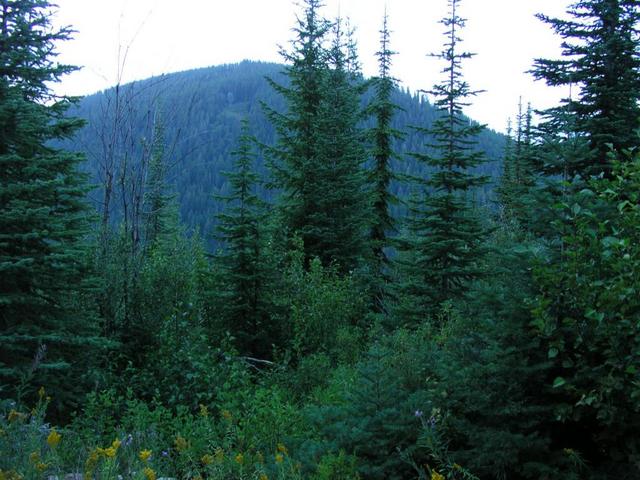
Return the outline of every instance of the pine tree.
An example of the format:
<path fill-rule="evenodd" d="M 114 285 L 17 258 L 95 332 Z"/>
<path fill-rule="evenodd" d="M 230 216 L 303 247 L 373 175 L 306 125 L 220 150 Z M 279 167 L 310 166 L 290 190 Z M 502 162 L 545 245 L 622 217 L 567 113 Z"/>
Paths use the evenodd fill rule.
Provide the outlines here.
<path fill-rule="evenodd" d="M 287 104 L 287 112 L 281 113 L 266 109 L 278 135 L 277 145 L 268 149 L 275 187 L 279 188 L 281 194 L 279 206 L 284 229 L 290 236 L 297 234 L 302 238 L 307 264 L 312 257 L 319 257 L 324 264 L 337 263 L 342 271 L 348 271 L 359 265 L 366 252 L 366 234 L 364 222 L 367 210 L 362 164 L 365 160 L 365 154 L 361 145 L 361 134 L 357 125 L 359 118 L 359 74 L 353 44 L 345 35 L 339 22 L 333 24 L 319 16 L 320 1 L 305 0 L 304 13 L 299 20 L 291 52 L 283 52 L 283 56 L 290 64 L 286 71 L 290 83 L 288 88 L 271 81 L 272 86 L 283 96 Z M 327 36 L 333 26 L 335 35 L 332 45 L 326 47 Z"/>
<path fill-rule="evenodd" d="M 88 190 L 84 177 L 76 170 L 82 156 L 51 147 L 51 141 L 70 137 L 81 124 L 79 120 L 64 116 L 71 100 L 51 94 L 50 85 L 75 68 L 54 63 L 55 42 L 69 40 L 71 31 L 67 28 L 53 30 L 50 23 L 51 5 L 47 0 L 3 0 L 0 4 L 0 170 L 0 346 L 0 381 L 13 395 L 20 381 L 25 382 L 34 376 L 55 390 L 57 382 L 55 372 L 64 370 L 92 349 L 85 348 L 95 334 L 89 310 L 81 316 L 76 309 L 85 274 L 83 238 L 87 233 L 89 213 L 84 199 Z M 72 389 L 67 389 L 64 393 L 72 396 Z"/>
<path fill-rule="evenodd" d="M 360 118 L 360 92 L 362 85 L 360 73 L 357 69 L 358 64 L 353 45 L 349 45 L 347 36 L 342 29 L 342 22 L 339 18 L 333 25 L 333 40 L 327 52 L 327 70 L 324 74 L 321 99 L 319 103 L 316 134 L 318 143 L 315 171 L 310 193 L 313 203 L 307 223 L 300 229 L 307 254 L 318 257 L 325 266 L 335 262 L 344 273 L 361 265 L 366 249 L 366 223 L 369 219 L 363 166 L 366 156 L 363 144 L 363 135 L 358 125 Z"/>
<path fill-rule="evenodd" d="M 273 178 L 273 186 L 280 190 L 279 208 L 285 233 L 291 235 L 307 226 L 313 214 L 316 179 L 316 170 L 319 159 L 319 149 L 317 133 L 318 121 L 324 78 L 326 71 L 326 55 L 323 43 L 330 26 L 329 22 L 320 17 L 321 2 L 317 0 L 305 0 L 303 13 L 297 20 L 298 24 L 294 30 L 296 37 L 292 44 L 291 51 L 282 50 L 281 55 L 288 64 L 285 73 L 289 81 L 289 86 L 281 85 L 272 80 L 269 81 L 274 90 L 281 95 L 286 103 L 287 111 L 282 113 L 265 106 L 266 112 L 278 135 L 277 144 L 267 149 L 269 165 Z M 306 235 L 302 235 L 307 255 L 315 253 L 306 246 L 314 240 Z"/>
<path fill-rule="evenodd" d="M 265 287 L 268 280 L 265 268 L 264 250 L 265 238 L 263 203 L 258 197 L 255 190 L 260 181 L 258 175 L 253 172 L 255 155 L 252 150 L 254 141 L 249 132 L 248 122 L 244 119 L 238 146 L 232 153 L 235 159 L 233 172 L 224 172 L 231 186 L 231 193 L 227 196 L 217 196 L 227 204 L 225 211 L 218 215 L 218 238 L 224 242 L 226 248 L 216 258 L 216 263 L 221 269 L 222 284 L 218 293 L 218 306 L 222 313 L 227 328 L 236 338 L 241 352 L 259 355 L 269 355 L 270 351 L 268 324 L 269 314 Z"/>
<path fill-rule="evenodd" d="M 549 86 L 570 86 L 577 91 L 576 98 L 565 98 L 560 106 L 546 111 L 546 131 L 558 130 L 558 122 L 567 123 L 563 116 L 571 116 L 570 124 L 573 132 L 584 138 L 590 150 L 590 154 L 560 162 L 557 167 L 548 169 L 550 174 L 566 173 L 569 179 L 577 174 L 586 176 L 610 173 L 608 155 L 611 148 L 617 152 L 637 146 L 637 131 L 640 126 L 640 60 L 638 49 L 637 25 L 640 18 L 639 6 L 637 0 L 581 0 L 572 4 L 567 11 L 572 19 L 566 20 L 538 15 L 541 20 L 549 24 L 563 40 L 563 60 L 536 59 L 533 71 L 535 78 L 545 80 Z"/>
<path fill-rule="evenodd" d="M 175 195 L 168 194 L 166 181 L 167 169 L 166 148 L 164 128 L 164 124 L 161 113 L 157 112 L 154 122 L 154 128 L 147 176 L 144 195 L 145 239 L 146 246 L 152 246 L 161 236 L 173 233 L 178 222 L 178 214 L 174 199 Z"/>
<path fill-rule="evenodd" d="M 469 98 L 480 92 L 472 90 L 462 76 L 462 61 L 471 57 L 472 53 L 458 52 L 459 31 L 466 23 L 457 13 L 460 0 L 449 0 L 450 14 L 440 22 L 446 27 L 447 39 L 442 52 L 433 56 L 445 61 L 445 79 L 430 91 L 441 114 L 429 129 L 417 128 L 434 136 L 434 143 L 430 146 L 439 153 L 435 156 L 418 153 L 412 154 L 437 170 L 423 183 L 431 189 L 424 197 L 424 206 L 416 208 L 416 216 L 410 228 L 415 237 L 406 247 L 414 250 L 413 256 L 422 264 L 425 283 L 430 291 L 428 302 L 432 309 L 437 309 L 444 301 L 460 299 L 464 294 L 469 282 L 479 277 L 482 273 L 481 262 L 485 232 L 474 212 L 467 197 L 469 192 L 485 183 L 486 179 L 469 171 L 483 161 L 483 154 L 478 150 L 475 138 L 485 126 L 470 121 L 462 112 Z"/>
<path fill-rule="evenodd" d="M 375 308 L 379 311 L 384 311 L 385 297 L 387 293 L 386 285 L 389 281 L 390 260 L 385 249 L 389 248 L 391 243 L 389 238 L 396 230 L 395 221 L 391 212 L 391 207 L 398 203 L 398 199 L 391 190 L 391 183 L 395 177 L 391 163 L 395 156 L 393 149 L 393 141 L 403 139 L 403 133 L 391 126 L 395 112 L 400 108 L 392 100 L 392 95 L 397 87 L 397 80 L 391 76 L 391 58 L 396 52 L 390 51 L 390 32 L 388 28 L 388 17 L 385 11 L 382 30 L 380 32 L 380 49 L 377 53 L 378 63 L 378 76 L 373 79 L 374 97 L 368 108 L 368 113 L 374 117 L 375 125 L 369 132 L 369 139 L 373 145 L 372 155 L 374 160 L 373 168 L 370 174 L 370 182 L 372 186 L 373 206 L 373 216 L 371 230 L 371 238 L 374 262 L 374 273 L 378 283 L 375 287 Z"/>

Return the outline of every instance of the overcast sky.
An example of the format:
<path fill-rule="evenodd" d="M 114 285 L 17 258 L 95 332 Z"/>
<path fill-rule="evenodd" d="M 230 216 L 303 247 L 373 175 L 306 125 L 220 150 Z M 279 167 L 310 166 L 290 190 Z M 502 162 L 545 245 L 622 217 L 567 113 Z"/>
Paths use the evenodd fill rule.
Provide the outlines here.
<path fill-rule="evenodd" d="M 125 0 L 57 0 L 59 8 L 54 20 L 56 25 L 70 25 L 77 31 L 73 40 L 59 45 L 59 61 L 81 66 L 82 70 L 67 77 L 56 89 L 60 93 L 76 95 L 88 94 L 114 85 L 118 80 L 126 82 L 160 74 L 207 66 L 238 62 L 244 59 L 280 62 L 279 45 L 286 47 L 291 39 L 297 8 L 295 0 Z M 463 0 L 460 14 L 469 20 L 462 34 L 465 49 L 478 54 L 464 64 L 464 73 L 472 88 L 487 90 L 475 99 L 467 111 L 469 115 L 497 130 L 504 131 L 508 117 L 514 116 L 520 95 L 537 109 L 555 104 L 563 93 L 550 90 L 541 82 L 534 82 L 527 72 L 535 58 L 558 58 L 559 40 L 547 26 L 533 16 L 539 12 L 552 16 L 562 16 L 570 0 Z M 437 22 L 447 13 L 447 0 L 325 0 L 324 16 L 331 18 L 337 16 L 348 17 L 356 28 L 361 60 L 366 76 L 375 75 L 379 33 L 385 8 L 389 16 L 392 49 L 398 52 L 393 61 L 393 75 L 412 90 L 428 89 L 441 78 L 439 71 L 442 65 L 426 54 L 441 50 L 443 26 Z"/>

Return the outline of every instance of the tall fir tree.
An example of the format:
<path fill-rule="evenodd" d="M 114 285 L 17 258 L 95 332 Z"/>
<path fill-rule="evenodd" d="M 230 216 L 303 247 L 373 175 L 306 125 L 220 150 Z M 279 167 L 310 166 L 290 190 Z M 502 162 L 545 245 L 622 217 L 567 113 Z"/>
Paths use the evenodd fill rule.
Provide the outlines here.
<path fill-rule="evenodd" d="M 288 111 L 281 113 L 266 109 L 278 135 L 277 145 L 268 149 L 274 184 L 281 192 L 279 205 L 284 229 L 289 235 L 298 234 L 303 242 L 306 260 L 317 257 L 325 264 L 336 263 L 344 271 L 353 270 L 366 254 L 366 239 L 365 220 L 367 210 L 365 184 L 362 168 L 365 158 L 358 127 L 360 78 L 353 44 L 338 23 L 333 24 L 320 16 L 321 3 L 316 0 L 305 0 L 303 16 L 299 17 L 291 52 L 283 52 L 284 59 L 290 63 L 286 71 L 289 81 L 288 87 L 271 82 L 272 86 L 284 97 Z M 327 47 L 328 35 L 334 27 L 334 41 Z"/>
<path fill-rule="evenodd" d="M 538 15 L 541 20 L 549 24 L 562 39 L 563 60 L 536 59 L 533 71 L 535 78 L 545 80 L 548 85 L 572 87 L 572 91 L 578 90 L 574 98 L 564 98 L 561 106 L 547 110 L 543 131 L 552 132 L 569 123 L 574 133 L 583 138 L 590 150 L 587 154 L 549 162 L 546 169 L 549 174 L 565 174 L 569 179 L 578 174 L 584 177 L 603 173 L 607 175 L 612 171 L 608 161 L 610 149 L 619 152 L 637 145 L 637 132 L 640 127 L 640 71 L 639 42 L 637 26 L 640 19 L 640 6 L 636 0 L 580 0 L 570 5 L 566 13 L 572 18 L 568 20 Z"/>
<path fill-rule="evenodd" d="M 418 130 L 433 135 L 434 143 L 430 146 L 436 150 L 436 156 L 414 152 L 413 156 L 435 168 L 430 178 L 423 183 L 430 189 L 424 196 L 424 205 L 413 205 L 414 215 L 409 229 L 415 237 L 407 242 L 405 248 L 413 249 L 412 259 L 420 264 L 421 276 L 427 290 L 428 301 L 424 302 L 432 312 L 447 300 L 455 301 L 463 297 L 469 282 L 479 277 L 482 272 L 483 241 L 486 234 L 468 198 L 470 191 L 486 183 L 486 178 L 474 174 L 471 169 L 484 161 L 484 154 L 478 150 L 475 139 L 485 126 L 472 122 L 463 115 L 463 109 L 468 103 L 468 99 L 480 93 L 471 89 L 462 76 L 462 61 L 472 57 L 472 53 L 459 53 L 459 30 L 464 27 L 466 21 L 458 15 L 459 0 L 449 0 L 450 14 L 440 22 L 446 27 L 446 41 L 442 52 L 433 56 L 446 62 L 443 72 L 445 79 L 430 90 L 441 113 L 430 128 L 419 127 Z"/>
<path fill-rule="evenodd" d="M 241 352 L 254 355 L 267 356 L 271 353 L 268 300 L 266 293 L 267 277 L 265 255 L 264 205 L 257 195 L 256 188 L 260 181 L 258 175 L 253 171 L 255 157 L 252 148 L 255 142 L 249 131 L 248 121 L 243 120 L 238 146 L 232 154 L 235 159 L 233 172 L 224 172 L 231 186 L 230 195 L 217 197 L 226 203 L 227 207 L 218 217 L 218 238 L 224 242 L 224 250 L 217 255 L 215 264 L 221 269 L 219 291 L 215 293 L 219 310 L 222 314 L 225 326 L 236 337 L 238 348 Z"/>
<path fill-rule="evenodd" d="M 372 244 L 374 267 L 374 275 L 376 279 L 374 308 L 381 313 L 385 310 L 385 299 L 388 290 L 390 261 L 387 251 L 391 246 L 390 235 L 396 232 L 396 225 L 391 210 L 392 206 L 398 204 L 398 199 L 391 190 L 391 183 L 395 178 L 391 161 L 396 157 L 393 147 L 393 142 L 404 138 L 402 132 L 392 127 L 394 116 L 399 107 L 392 100 L 392 96 L 397 87 L 397 81 L 391 74 L 391 66 L 392 56 L 396 53 L 390 49 L 390 32 L 388 26 L 388 17 L 385 11 L 382 29 L 380 33 L 380 48 L 376 55 L 378 59 L 378 76 L 373 79 L 374 97 L 367 111 L 374 118 L 375 124 L 369 131 L 369 140 L 372 144 L 373 167 L 371 171 L 369 180 L 372 187 L 372 222 L 370 235 Z"/>
<path fill-rule="evenodd" d="M 51 141 L 70 137 L 82 124 L 79 120 L 65 116 L 70 100 L 51 93 L 51 84 L 76 68 L 54 62 L 56 43 L 70 39 L 71 29 L 53 29 L 50 22 L 52 5 L 47 0 L 3 0 L 0 5 L 0 174 L 0 382 L 5 395 L 14 395 L 18 387 L 34 377 L 40 382 L 46 382 L 62 401 L 74 396 L 74 389 L 58 385 L 66 370 L 93 350 L 86 345 L 96 345 L 95 328 L 90 310 L 80 313 L 78 308 L 84 283 L 86 252 L 83 241 L 88 231 L 89 211 L 84 199 L 88 190 L 85 178 L 77 169 L 82 156 L 52 147 Z"/>
<path fill-rule="evenodd" d="M 318 150 L 312 187 L 314 199 L 308 223 L 300 229 L 307 253 L 317 256 L 325 265 L 336 263 L 342 271 L 349 271 L 361 265 L 366 253 L 366 223 L 369 219 L 368 201 L 365 186 L 366 181 L 363 165 L 366 159 L 366 152 L 363 146 L 363 133 L 358 125 L 360 118 L 360 93 L 363 87 L 354 45 L 349 43 L 349 35 L 344 32 L 342 19 L 337 19 L 333 25 L 331 44 L 327 50 L 327 69 L 323 76 L 322 95 L 318 111 L 317 128 Z"/>

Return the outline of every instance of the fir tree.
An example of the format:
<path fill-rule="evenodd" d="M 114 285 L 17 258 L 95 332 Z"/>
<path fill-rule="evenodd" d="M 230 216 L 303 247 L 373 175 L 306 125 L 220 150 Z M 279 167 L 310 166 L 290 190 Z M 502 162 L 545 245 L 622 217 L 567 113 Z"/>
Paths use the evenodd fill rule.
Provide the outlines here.
<path fill-rule="evenodd" d="M 145 236 L 146 246 L 152 246 L 161 236 L 173 233 L 178 222 L 178 214 L 174 199 L 175 195 L 168 194 L 166 181 L 167 169 L 166 148 L 164 128 L 164 124 L 161 113 L 157 112 L 154 122 L 154 126 L 149 163 L 144 196 Z"/>
<path fill-rule="evenodd" d="M 536 59 L 533 71 L 535 78 L 545 80 L 549 86 L 571 86 L 578 91 L 576 98 L 565 98 L 560 106 L 546 111 L 546 131 L 558 130 L 558 122 L 566 123 L 562 116 L 570 115 L 573 132 L 584 138 L 590 148 L 590 154 L 549 165 L 548 174 L 566 173 L 569 179 L 578 174 L 586 176 L 610 173 L 608 155 L 611 148 L 617 152 L 637 146 L 637 131 L 640 126 L 640 60 L 638 54 L 637 24 L 640 19 L 639 6 L 637 0 L 581 0 L 572 4 L 567 12 L 573 19 L 567 20 L 538 15 L 541 20 L 549 24 L 563 40 L 563 60 Z"/>
<path fill-rule="evenodd" d="M 75 68 L 54 63 L 55 43 L 69 39 L 71 31 L 66 27 L 55 31 L 50 24 L 51 4 L 44 0 L 5 0 L 0 3 L 0 170 L 0 346 L 0 381 L 13 394 L 20 379 L 23 383 L 34 375 L 54 390 L 58 379 L 55 375 L 40 376 L 69 368 L 80 353 L 87 354 L 93 350 L 85 348 L 95 333 L 90 310 L 81 315 L 76 310 L 85 272 L 83 238 L 87 234 L 89 213 L 84 199 L 88 190 L 84 177 L 76 170 L 82 156 L 51 147 L 51 141 L 70 137 L 82 123 L 76 119 L 66 117 L 65 112 L 70 104 L 69 98 L 53 96 L 50 85 Z M 64 394 L 73 396 L 72 389 L 65 389 Z"/>
<path fill-rule="evenodd" d="M 283 114 L 267 109 L 270 118 L 278 134 L 278 144 L 268 150 L 275 186 L 281 190 L 280 205 L 283 226 L 289 235 L 296 234 L 302 239 L 307 262 L 314 257 L 320 258 L 324 264 L 336 263 L 345 272 L 358 266 L 366 253 L 365 222 L 367 215 L 365 184 L 362 167 L 365 157 L 358 128 L 360 79 L 354 45 L 344 33 L 339 21 L 333 25 L 335 36 L 331 46 L 326 47 L 326 37 L 332 27 L 331 22 L 321 18 L 319 13 L 320 3 L 316 0 L 306 0 L 304 12 L 295 31 L 297 35 L 291 52 L 283 52 L 284 58 L 291 63 L 286 72 L 290 82 L 289 88 L 271 82 L 273 86 L 284 98 L 289 109 Z"/>
<path fill-rule="evenodd" d="M 265 267 L 264 251 L 265 237 L 263 203 L 258 197 L 255 190 L 260 178 L 253 171 L 255 155 L 251 149 L 255 140 L 250 136 L 248 124 L 245 119 L 242 124 L 238 147 L 232 154 L 235 159 L 233 172 L 224 172 L 231 185 L 231 192 L 229 196 L 219 196 L 227 205 L 226 211 L 218 215 L 218 238 L 224 242 L 226 248 L 216 258 L 216 263 L 222 270 L 220 291 L 215 294 L 219 296 L 219 308 L 223 315 L 226 326 L 237 339 L 239 349 L 244 353 L 266 355 L 270 354 L 270 345 L 267 341 L 269 332 L 267 323 L 269 316 L 265 287 L 267 281 Z"/>
<path fill-rule="evenodd" d="M 388 28 L 388 17 L 385 12 L 380 41 L 380 49 L 377 53 L 378 63 L 378 76 L 373 79 L 374 98 L 367 111 L 374 117 L 375 125 L 369 132 L 369 139 L 373 145 L 372 155 L 374 160 L 373 168 L 370 173 L 370 182 L 372 186 L 373 206 L 373 213 L 371 231 L 371 238 L 374 262 L 374 273 L 378 283 L 375 287 L 375 307 L 379 312 L 384 310 L 384 298 L 386 294 L 386 285 L 389 281 L 389 273 L 390 261 L 386 251 L 390 246 L 390 237 L 396 230 L 395 222 L 391 212 L 391 207 L 398 203 L 398 199 L 391 190 L 391 183 L 395 178 L 391 163 L 395 156 L 393 149 L 393 142 L 403 138 L 403 133 L 391 126 L 395 112 L 400 108 L 392 100 L 392 94 L 397 88 L 397 80 L 391 76 L 391 59 L 396 52 L 390 51 L 390 32 Z"/>
<path fill-rule="evenodd" d="M 342 22 L 339 18 L 334 24 L 332 44 L 327 51 L 327 70 L 324 74 L 321 99 L 318 110 L 317 131 L 318 149 L 311 194 L 313 202 L 307 224 L 300 228 L 307 254 L 318 257 L 325 265 L 336 263 L 342 271 L 352 270 L 361 264 L 366 251 L 366 223 L 369 219 L 363 165 L 366 155 L 363 145 L 362 132 L 358 126 L 360 115 L 360 92 L 362 85 L 360 73 L 357 69 L 357 58 L 353 45 L 349 45 L 347 36 L 342 29 Z"/>
<path fill-rule="evenodd" d="M 462 112 L 464 106 L 468 105 L 468 98 L 476 95 L 479 91 L 473 91 L 462 77 L 462 61 L 471 57 L 472 53 L 458 52 L 459 31 L 465 24 L 465 20 L 458 15 L 459 0 L 449 0 L 450 14 L 440 22 L 446 27 L 447 39 L 442 52 L 433 56 L 446 62 L 442 73 L 446 78 L 429 92 L 435 97 L 435 105 L 442 111 L 430 129 L 417 128 L 433 135 L 434 143 L 430 146 L 436 150 L 438 155 L 412 154 L 436 169 L 424 184 L 431 189 L 424 197 L 424 206 L 415 208 L 416 214 L 410 229 L 415 236 L 406 247 L 415 250 L 413 255 L 422 265 L 424 280 L 429 290 L 428 299 L 432 309 L 437 309 L 445 300 L 456 300 L 463 296 L 470 281 L 479 277 L 482 272 L 480 265 L 483 250 L 482 243 L 486 233 L 475 214 L 467 197 L 469 192 L 485 183 L 486 179 L 471 173 L 470 169 L 483 162 L 483 155 L 477 148 L 475 138 L 485 127 L 470 121 Z"/>

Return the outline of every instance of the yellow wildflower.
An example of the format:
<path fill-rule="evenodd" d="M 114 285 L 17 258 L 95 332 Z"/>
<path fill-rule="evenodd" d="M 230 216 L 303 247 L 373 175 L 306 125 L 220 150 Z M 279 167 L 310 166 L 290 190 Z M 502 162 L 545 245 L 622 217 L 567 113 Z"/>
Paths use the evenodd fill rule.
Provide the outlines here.
<path fill-rule="evenodd" d="M 112 447 L 117 450 L 121 445 L 121 441 L 118 439 L 117 439 L 112 442 Z"/>
<path fill-rule="evenodd" d="M 259 480 L 268 480 L 268 476 L 264 473 L 262 473 L 259 478 Z"/>
<path fill-rule="evenodd" d="M 200 416 L 204 417 L 208 417 L 209 413 L 208 411 L 208 407 L 202 404 L 199 405 L 200 411 Z"/>
<path fill-rule="evenodd" d="M 40 459 L 40 453 L 37 451 L 33 451 L 29 456 L 30 463 L 36 464 Z"/>
<path fill-rule="evenodd" d="M 203 464 L 204 465 L 208 465 L 214 462 L 214 458 L 213 456 L 209 454 L 206 454 L 202 456 L 201 461 Z"/>
<path fill-rule="evenodd" d="M 12 409 L 9 413 L 8 417 L 8 421 L 11 422 L 21 419 L 24 417 L 24 414 L 23 414 L 19 412 L 14 409 Z"/>
<path fill-rule="evenodd" d="M 188 443 L 186 439 L 180 435 L 178 435 L 175 440 L 175 444 L 176 448 L 180 453 L 188 448 Z"/>
<path fill-rule="evenodd" d="M 149 467 L 145 467 L 143 470 L 144 475 L 147 480 L 156 480 L 156 475 L 155 471 L 151 468 Z"/>
<path fill-rule="evenodd" d="M 232 415 L 230 411 L 225 409 L 221 413 L 222 417 L 227 421 L 231 421 L 232 419 Z"/>
<path fill-rule="evenodd" d="M 97 456 L 106 456 L 106 450 L 100 447 L 96 447 L 95 452 Z"/>
<path fill-rule="evenodd" d="M 47 438 L 47 444 L 53 449 L 57 447 L 61 440 L 61 435 L 54 429 L 52 429 Z"/>
<path fill-rule="evenodd" d="M 262 453 L 263 452 L 258 452 L 256 456 L 257 456 L 257 461 L 259 464 L 263 464 L 264 462 L 264 457 Z"/>
<path fill-rule="evenodd" d="M 288 451 L 285 445 L 281 443 L 278 443 L 277 447 L 277 451 L 282 453 L 285 455 L 289 454 L 288 453 Z"/>
<path fill-rule="evenodd" d="M 36 469 L 40 472 L 42 473 L 43 472 L 47 469 L 48 465 L 45 463 L 40 462 L 36 465 Z"/>
<path fill-rule="evenodd" d="M 45 397 L 45 390 L 43 386 L 42 385 L 38 391 L 38 395 L 41 400 Z"/>
<path fill-rule="evenodd" d="M 146 463 L 152 454 L 152 451 L 147 449 L 140 451 L 138 457 L 139 455 L 140 460 Z"/>
<path fill-rule="evenodd" d="M 276 463 L 282 463 L 284 459 L 284 456 L 281 454 L 279 453 L 275 455 L 275 459 Z"/>
<path fill-rule="evenodd" d="M 431 473 L 431 480 L 445 480 L 445 477 L 436 471 L 434 469 Z"/>
<path fill-rule="evenodd" d="M 238 453 L 235 457 L 235 462 L 241 465 L 244 463 L 244 457 L 242 453 Z"/>
<path fill-rule="evenodd" d="M 117 453 L 117 449 L 113 447 L 108 447 L 110 448 L 104 449 L 104 454 L 106 457 L 113 458 L 115 457 Z"/>
<path fill-rule="evenodd" d="M 51 396 L 47 396 L 46 399 L 47 404 L 49 401 L 50 403 L 52 398 Z"/>

